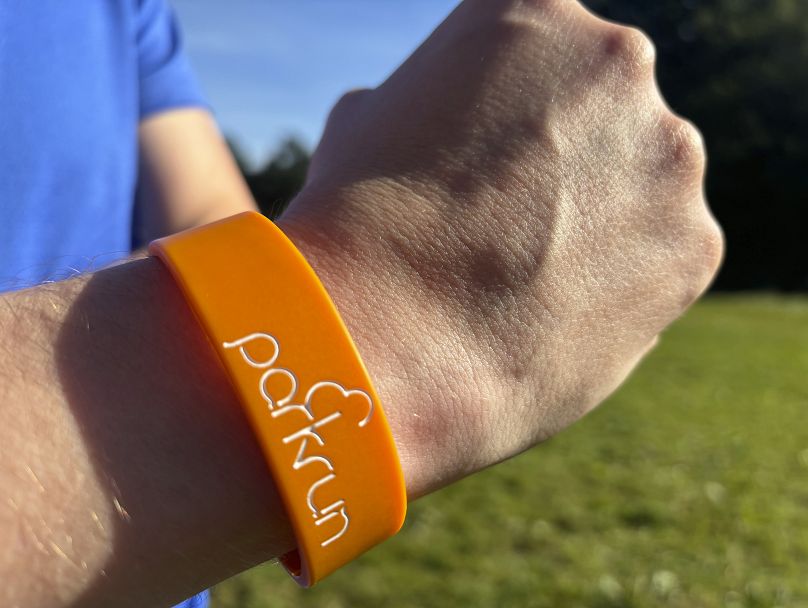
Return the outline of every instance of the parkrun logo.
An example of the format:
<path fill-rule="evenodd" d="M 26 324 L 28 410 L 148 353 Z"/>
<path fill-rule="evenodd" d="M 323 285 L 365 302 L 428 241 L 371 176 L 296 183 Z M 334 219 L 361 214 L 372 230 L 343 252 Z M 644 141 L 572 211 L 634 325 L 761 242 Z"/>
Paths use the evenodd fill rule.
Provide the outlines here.
<path fill-rule="evenodd" d="M 283 445 L 297 445 L 297 454 L 291 465 L 293 471 L 299 471 L 305 467 L 320 467 L 324 474 L 308 488 L 306 503 L 318 528 L 333 520 L 342 525 L 337 532 L 320 543 L 321 547 L 325 547 L 341 538 L 349 529 L 350 519 L 346 502 L 342 497 L 325 506 L 317 505 L 316 492 L 337 478 L 337 473 L 331 460 L 323 454 L 314 453 L 314 444 L 327 451 L 326 440 L 323 434 L 324 427 L 343 417 L 343 410 L 332 411 L 324 415 L 319 414 L 318 403 L 326 403 L 330 406 L 336 400 L 360 399 L 366 403 L 367 413 L 357 424 L 361 428 L 365 427 L 372 417 L 374 409 L 373 402 L 367 392 L 359 389 L 348 390 L 338 383 L 330 381 L 323 381 L 313 384 L 300 402 L 297 394 L 299 383 L 295 374 L 290 370 L 276 366 L 280 353 L 280 345 L 276 338 L 266 333 L 253 333 L 237 340 L 222 343 L 226 350 L 236 349 L 244 362 L 251 367 L 262 371 L 258 384 L 258 391 L 273 419 L 290 416 L 297 416 L 301 423 L 300 427 L 282 438 Z M 277 395 L 268 387 L 268 383 L 279 378 L 286 379 L 290 388 L 285 394 Z M 259 345 L 263 346 L 262 350 L 270 354 L 262 360 L 253 355 Z M 277 382 L 271 382 L 274 388 Z"/>

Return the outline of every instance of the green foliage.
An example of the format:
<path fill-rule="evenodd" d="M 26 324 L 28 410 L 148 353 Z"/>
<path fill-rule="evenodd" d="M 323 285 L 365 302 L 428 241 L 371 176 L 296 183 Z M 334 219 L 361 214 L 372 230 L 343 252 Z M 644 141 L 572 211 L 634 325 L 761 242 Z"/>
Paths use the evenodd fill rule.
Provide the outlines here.
<path fill-rule="evenodd" d="M 704 132 L 710 159 L 706 194 L 727 235 L 729 245 L 726 263 L 717 285 L 726 288 L 776 287 L 783 289 L 808 289 L 808 251 L 803 234 L 808 220 L 808 66 L 808 2 L 799 0 L 585 0 L 594 10 L 610 18 L 639 26 L 650 34 L 659 49 L 658 76 L 661 88 L 674 109 L 695 122 Z"/>
<path fill-rule="evenodd" d="M 293 138 L 282 141 L 276 152 L 263 168 L 257 171 L 251 171 L 235 144 L 230 143 L 230 147 L 253 195 L 261 211 L 270 218 L 277 218 L 303 186 L 308 168 L 309 160 L 309 154 L 305 147 Z"/>
<path fill-rule="evenodd" d="M 808 443 L 806 370 L 808 365 L 808 300 L 758 297 L 715 296 L 698 305 L 665 335 L 657 349 L 616 396 L 580 423 L 544 445 L 413 504 L 403 533 L 308 591 L 300 591 L 276 565 L 263 566 L 219 586 L 214 593 L 214 608 L 314 607 L 548 607 L 639 608 L 665 606 L 681 608 L 806 606 L 808 597 Z"/>

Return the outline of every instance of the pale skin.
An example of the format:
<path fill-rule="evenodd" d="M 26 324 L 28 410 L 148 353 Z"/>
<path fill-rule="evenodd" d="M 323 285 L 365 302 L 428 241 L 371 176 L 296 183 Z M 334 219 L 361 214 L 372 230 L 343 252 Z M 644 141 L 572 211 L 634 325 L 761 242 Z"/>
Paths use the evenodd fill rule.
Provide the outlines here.
<path fill-rule="evenodd" d="M 704 154 L 697 130 L 667 110 L 653 80 L 653 47 L 641 33 L 597 19 L 572 0 L 467 0 L 403 66 L 376 90 L 351 93 L 334 109 L 303 192 L 279 222 L 318 271 L 358 344 L 392 426 L 410 496 L 415 498 L 513 455 L 560 431 L 598 404 L 619 385 L 661 333 L 709 284 L 722 258 L 722 236 L 702 197 Z M 271 479 L 221 370 L 166 271 L 153 259 L 0 298 L 0 538 L 0 603 L 10 606 L 164 606 L 293 547 L 294 542 Z M 153 223 L 168 230 L 213 218 L 190 204 Z M 170 169 L 155 184 L 173 182 Z M 180 185 L 165 192 L 190 192 Z"/>
<path fill-rule="evenodd" d="M 208 223 L 243 211 L 256 209 L 255 203 L 209 111 L 189 107 L 155 115 L 143 121 L 138 130 L 140 165 L 138 192 L 141 214 L 142 240 L 147 242 L 155 238 L 191 227 Z"/>

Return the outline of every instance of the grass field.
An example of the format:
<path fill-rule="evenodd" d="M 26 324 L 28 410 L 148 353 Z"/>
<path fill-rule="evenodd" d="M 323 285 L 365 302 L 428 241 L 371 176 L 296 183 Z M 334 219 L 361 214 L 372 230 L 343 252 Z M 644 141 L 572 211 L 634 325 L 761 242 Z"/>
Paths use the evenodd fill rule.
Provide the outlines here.
<path fill-rule="evenodd" d="M 299 591 L 277 565 L 265 565 L 219 586 L 214 592 L 214 608 L 314 607 L 469 607 L 741 607 L 808 606 L 808 299 L 716 295 L 700 304 L 663 336 L 659 346 L 634 377 L 609 402 L 573 428 L 516 459 L 468 479 L 416 503 L 401 534 L 309 591 Z"/>

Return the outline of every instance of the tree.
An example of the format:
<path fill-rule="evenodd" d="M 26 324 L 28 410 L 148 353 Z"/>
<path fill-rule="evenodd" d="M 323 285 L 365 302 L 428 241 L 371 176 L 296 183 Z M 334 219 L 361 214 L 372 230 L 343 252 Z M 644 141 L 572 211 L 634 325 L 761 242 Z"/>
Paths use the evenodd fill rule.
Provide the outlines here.
<path fill-rule="evenodd" d="M 271 218 L 278 217 L 302 187 L 305 181 L 310 156 L 306 148 L 293 137 L 283 141 L 276 152 L 263 168 L 257 171 L 251 171 L 237 145 L 230 140 L 229 144 L 232 152 L 262 213 Z"/>

